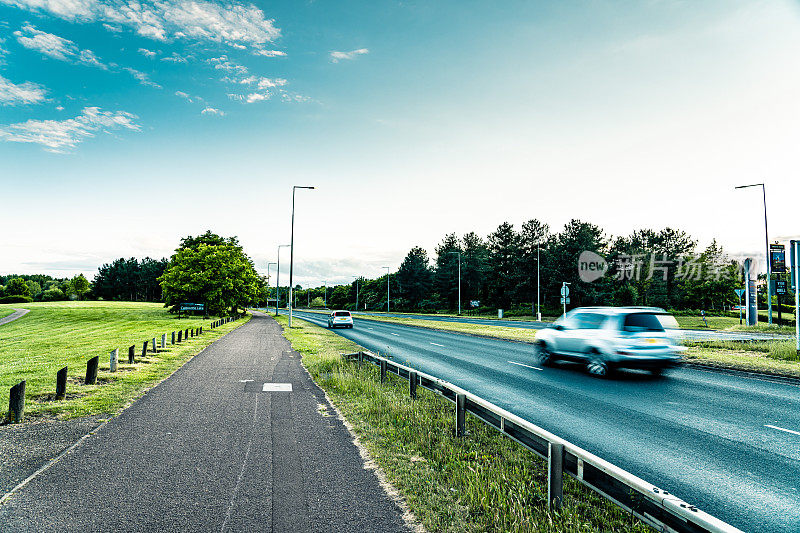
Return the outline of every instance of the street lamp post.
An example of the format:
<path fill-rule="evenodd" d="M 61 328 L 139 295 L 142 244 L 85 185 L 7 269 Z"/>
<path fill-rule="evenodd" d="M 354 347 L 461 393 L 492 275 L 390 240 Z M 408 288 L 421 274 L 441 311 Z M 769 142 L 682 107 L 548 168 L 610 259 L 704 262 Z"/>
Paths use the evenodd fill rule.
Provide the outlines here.
<path fill-rule="evenodd" d="M 325 287 L 324 300 L 324 306 L 327 310 L 327 280 L 325 280 L 324 283 Z"/>
<path fill-rule="evenodd" d="M 276 290 L 276 309 L 275 316 L 278 316 L 279 306 L 279 286 L 280 264 L 280 252 L 281 248 L 285 247 L 289 247 L 291 245 L 278 245 L 278 256 L 277 267 Z"/>
<path fill-rule="evenodd" d="M 458 254 L 458 315 L 461 315 L 461 251 L 451 251 L 450 254 Z"/>
<path fill-rule="evenodd" d="M 541 322 L 540 294 L 540 246 L 541 242 L 537 241 L 537 320 Z"/>
<path fill-rule="evenodd" d="M 768 312 L 768 323 L 772 325 L 771 276 L 771 269 L 769 253 L 769 244 L 767 218 L 766 200 L 764 183 L 756 183 L 758 184 L 753 184 L 735 187 L 735 189 L 741 189 L 760 186 L 762 189 L 762 193 L 764 212 L 765 238 L 766 250 L 765 248 L 766 256 L 766 268 L 767 276 L 766 276 Z"/>
<path fill-rule="evenodd" d="M 356 299 L 355 310 L 358 311 L 358 282 L 360 278 L 358 277 L 355 278 L 356 288 Z"/>
<path fill-rule="evenodd" d="M 387 267 L 381 267 L 386 269 L 387 271 L 387 313 L 389 313 L 390 308 L 389 304 L 390 298 L 390 290 L 389 286 L 390 272 L 390 267 L 386 266 Z"/>
<path fill-rule="evenodd" d="M 277 265 L 277 262 L 269 262 L 267 265 L 267 272 L 268 284 L 269 282 L 270 275 L 269 273 L 269 269 L 271 265 Z M 276 303 L 277 301 L 277 284 L 276 286 Z M 268 301 L 266 306 L 267 310 L 267 314 L 268 312 Z"/>
<path fill-rule="evenodd" d="M 289 317 L 288 326 L 292 328 L 292 309 L 293 281 L 293 238 L 294 222 L 295 200 L 295 193 L 296 189 L 314 189 L 314 186 L 293 186 L 292 195 L 292 208 L 291 229 L 290 252 L 290 271 L 289 304 Z"/>

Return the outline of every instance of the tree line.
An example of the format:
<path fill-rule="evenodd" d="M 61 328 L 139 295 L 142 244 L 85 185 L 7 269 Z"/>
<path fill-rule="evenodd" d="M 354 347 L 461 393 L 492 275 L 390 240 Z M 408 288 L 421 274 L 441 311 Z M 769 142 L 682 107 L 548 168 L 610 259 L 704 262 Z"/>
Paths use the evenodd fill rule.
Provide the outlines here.
<path fill-rule="evenodd" d="M 55 301 L 81 299 L 85 298 L 90 291 L 90 284 L 83 274 L 79 274 L 71 278 L 54 278 L 48 275 L 35 274 L 33 275 L 0 275 L 0 303 L 21 303 L 35 301 Z"/>
<path fill-rule="evenodd" d="M 455 310 L 458 306 L 459 260 L 462 308 L 488 312 L 501 308 L 513 314 L 535 314 L 538 266 L 540 300 L 543 314 L 560 314 L 562 306 L 560 293 L 563 281 L 569 283 L 570 307 L 590 305 L 640 305 L 664 307 L 668 309 L 721 310 L 739 302 L 734 290 L 742 286 L 739 263 L 728 256 L 716 240 L 703 249 L 698 248 L 697 241 L 684 231 L 667 227 L 661 230 L 639 229 L 626 236 L 609 237 L 598 225 L 574 219 L 556 233 L 543 221 L 531 219 L 517 228 L 505 221 L 485 238 L 471 232 L 461 236 L 447 234 L 435 248 L 433 258 L 420 246 L 413 247 L 389 280 L 390 305 L 393 310 L 420 311 Z M 359 309 L 386 310 L 387 279 L 385 275 L 375 279 L 362 279 L 327 289 L 327 307 L 354 309 L 358 286 Z M 584 251 L 593 252 L 605 258 L 608 270 L 597 280 L 586 282 L 580 278 L 578 261 Z M 323 296 L 324 287 L 303 290 L 297 286 L 298 305 L 305 305 Z"/>

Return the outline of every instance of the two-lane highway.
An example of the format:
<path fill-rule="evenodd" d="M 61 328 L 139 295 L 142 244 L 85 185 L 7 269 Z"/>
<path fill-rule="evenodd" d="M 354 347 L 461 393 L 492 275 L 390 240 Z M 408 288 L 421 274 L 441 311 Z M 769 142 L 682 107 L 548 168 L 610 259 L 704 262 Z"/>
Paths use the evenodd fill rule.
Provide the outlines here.
<path fill-rule="evenodd" d="M 800 386 L 694 369 L 675 369 L 662 379 L 643 373 L 625 372 L 611 379 L 598 379 L 588 375 L 576 365 L 567 364 L 543 368 L 536 366 L 531 345 L 371 320 L 357 317 L 354 328 L 335 331 L 372 351 L 378 352 L 462 387 L 578 445 L 746 531 L 800 531 Z M 325 326 L 326 315 L 295 311 L 295 316 Z"/>

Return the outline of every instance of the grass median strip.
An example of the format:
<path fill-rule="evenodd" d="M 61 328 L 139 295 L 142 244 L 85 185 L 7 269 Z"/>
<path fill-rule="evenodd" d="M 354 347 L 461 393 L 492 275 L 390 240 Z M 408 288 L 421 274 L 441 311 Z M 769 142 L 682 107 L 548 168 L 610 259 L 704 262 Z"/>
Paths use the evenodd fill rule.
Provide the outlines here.
<path fill-rule="evenodd" d="M 210 330 L 212 319 L 190 318 L 178 319 L 164 309 L 163 304 L 124 302 L 53 302 L 14 305 L 31 311 L 27 315 L 0 328 L 0 416 L 5 417 L 10 387 L 22 380 L 26 381 L 25 418 L 30 419 L 45 417 L 71 418 L 81 416 L 115 413 L 172 373 L 213 341 L 245 322 L 241 319 Z M 83 385 L 87 360 L 95 356 L 100 358 L 97 385 Z M 167 349 L 142 357 L 142 345 L 145 340 L 160 339 L 163 333 L 167 333 Z M 54 398 L 57 370 L 68 366 L 66 398 L 57 402 Z M 203 335 L 192 337 L 174 346 L 170 344 L 171 332 L 203 326 Z M 117 372 L 110 372 L 109 354 L 115 348 L 119 348 L 119 363 Z M 136 363 L 127 365 L 127 352 L 130 345 L 135 345 Z"/>
<path fill-rule="evenodd" d="M 409 398 L 408 382 L 391 375 L 385 384 L 380 383 L 378 370 L 371 365 L 360 366 L 343 360 L 340 354 L 359 350 L 358 345 L 322 328 L 298 319 L 289 330 L 286 316 L 276 318 L 284 327 L 284 335 L 303 356 L 303 364 L 351 424 L 362 442 L 393 484 L 401 493 L 418 520 L 430 531 L 531 531 L 535 532 L 650 531 L 652 530 L 614 505 L 570 478 L 565 478 L 565 505 L 559 512 L 550 512 L 547 508 L 547 464 L 529 451 L 471 416 L 467 417 L 467 436 L 459 439 L 455 435 L 455 418 L 453 404 L 436 395 L 420 388 L 416 401 Z"/>
<path fill-rule="evenodd" d="M 453 322 L 408 318 L 373 316 L 363 318 L 356 316 L 356 320 L 362 321 L 373 320 L 377 321 L 395 323 L 426 328 L 487 337 L 497 338 L 522 342 L 534 342 L 535 338 L 536 330 L 512 327 Z"/>

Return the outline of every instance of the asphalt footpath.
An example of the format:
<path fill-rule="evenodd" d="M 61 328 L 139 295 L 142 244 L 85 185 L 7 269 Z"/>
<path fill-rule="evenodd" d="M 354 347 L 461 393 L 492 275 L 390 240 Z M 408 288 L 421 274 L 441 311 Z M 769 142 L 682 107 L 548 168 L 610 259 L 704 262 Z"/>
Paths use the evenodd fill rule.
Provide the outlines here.
<path fill-rule="evenodd" d="M 313 383 L 275 321 L 258 313 L 248 322 L 211 345 L 167 379 L 11 496 L 0 508 L 0 531 L 44 532 L 49 531 L 263 531 L 286 532 L 323 531 L 407 531 L 399 505 L 386 494 L 373 471 L 367 468 L 349 432 L 332 410 L 321 390 Z"/>

